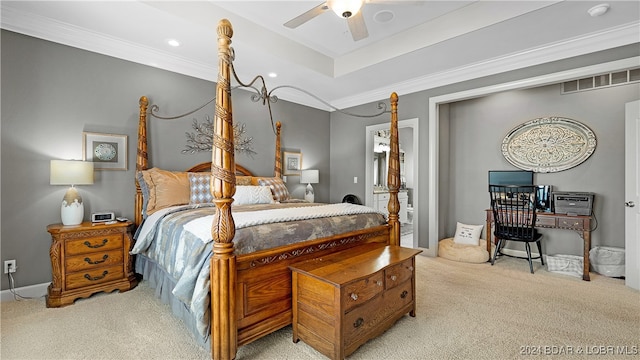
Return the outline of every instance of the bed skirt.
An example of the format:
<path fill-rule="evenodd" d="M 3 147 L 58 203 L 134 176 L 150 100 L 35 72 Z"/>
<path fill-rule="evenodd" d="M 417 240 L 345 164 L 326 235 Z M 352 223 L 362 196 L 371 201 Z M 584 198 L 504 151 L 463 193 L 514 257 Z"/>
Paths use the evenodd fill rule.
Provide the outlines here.
<path fill-rule="evenodd" d="M 172 291 L 175 286 L 175 280 L 153 261 L 143 255 L 136 255 L 135 272 L 143 276 L 143 281 L 147 282 L 150 288 L 155 289 L 155 295 L 162 303 L 170 305 L 173 314 L 185 324 L 198 344 L 204 348 L 210 348 L 210 336 L 203 337 L 197 332 L 196 321 L 186 305 L 179 300 L 173 295 Z"/>

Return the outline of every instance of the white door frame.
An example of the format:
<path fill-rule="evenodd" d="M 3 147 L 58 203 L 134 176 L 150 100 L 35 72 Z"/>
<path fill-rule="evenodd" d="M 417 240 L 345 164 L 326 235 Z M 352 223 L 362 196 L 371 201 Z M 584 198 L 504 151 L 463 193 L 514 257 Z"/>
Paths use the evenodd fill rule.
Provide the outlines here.
<path fill-rule="evenodd" d="M 414 221 L 412 222 L 413 230 L 413 248 L 419 247 L 419 221 L 415 221 L 419 218 L 419 188 L 420 186 L 418 173 L 419 165 L 419 123 L 418 118 L 409 119 L 398 121 L 398 128 L 413 128 L 413 181 L 414 186 L 413 195 L 413 217 Z M 365 205 L 373 207 L 373 179 L 372 174 L 373 152 L 373 136 L 371 132 L 381 130 L 388 130 L 390 125 L 386 122 L 381 124 L 366 126 L 365 131 L 366 144 L 365 155 Z"/>
<path fill-rule="evenodd" d="M 640 60 L 639 56 L 590 66 L 540 76 L 501 84 L 433 97 L 429 99 L 429 126 L 428 131 L 429 135 L 428 180 L 428 241 L 429 247 L 425 254 L 432 256 L 437 256 L 437 246 L 440 235 L 440 228 L 438 212 L 439 206 L 439 186 L 438 182 L 439 176 L 439 123 L 448 119 L 439 119 L 439 105 L 488 95 L 501 92 L 543 86 L 601 73 L 612 72 L 636 67 Z"/>
<path fill-rule="evenodd" d="M 640 100 L 627 103 L 625 107 L 625 207 L 625 285 L 640 291 L 640 180 L 640 167 L 638 163 L 640 160 Z"/>

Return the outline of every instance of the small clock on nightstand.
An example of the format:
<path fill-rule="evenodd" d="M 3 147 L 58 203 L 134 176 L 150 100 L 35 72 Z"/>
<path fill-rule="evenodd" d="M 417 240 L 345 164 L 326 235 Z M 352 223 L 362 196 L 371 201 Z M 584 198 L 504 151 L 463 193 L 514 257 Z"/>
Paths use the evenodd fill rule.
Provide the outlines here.
<path fill-rule="evenodd" d="M 48 225 L 47 230 L 52 235 L 52 242 L 50 252 L 53 280 L 48 289 L 46 303 L 47 307 L 58 307 L 72 304 L 78 298 L 85 298 L 102 291 L 109 292 L 116 290 L 123 292 L 134 288 L 138 282 L 134 273 L 133 258 L 129 253 L 133 245 L 133 240 L 131 232 L 133 224 L 129 221 L 110 223 L 100 223 L 85 222 L 76 226 L 65 226 L 61 224 Z"/>

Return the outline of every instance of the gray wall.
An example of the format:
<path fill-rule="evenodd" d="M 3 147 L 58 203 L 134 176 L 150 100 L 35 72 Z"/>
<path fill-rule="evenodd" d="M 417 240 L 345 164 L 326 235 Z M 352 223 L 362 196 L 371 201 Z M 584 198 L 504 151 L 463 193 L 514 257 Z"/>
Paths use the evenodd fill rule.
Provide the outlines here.
<path fill-rule="evenodd" d="M 428 98 L 492 85 L 499 84 L 640 55 L 640 47 L 636 44 L 610 50 L 472 80 L 409 94 L 399 94 L 398 116 L 399 120 L 419 118 L 419 157 L 421 164 L 418 175 L 419 199 L 419 223 L 419 246 L 428 248 L 428 175 L 427 161 L 429 157 L 428 146 Z M 441 120 L 439 156 L 441 167 L 439 176 L 440 220 L 438 232 L 441 238 L 451 236 L 455 231 L 455 219 L 462 220 L 480 224 L 484 222 L 483 211 L 487 206 L 486 173 L 477 179 L 467 179 L 451 171 L 447 164 L 456 160 L 450 152 L 460 141 L 454 139 L 457 134 L 450 134 L 449 122 Z M 388 122 L 390 117 L 386 115 L 371 119 L 361 119 L 334 112 L 331 117 L 331 201 L 339 201 L 344 194 L 353 193 L 364 199 L 365 181 L 353 185 L 353 177 L 365 178 L 365 141 L 364 134 L 366 126 Z M 494 112 L 509 111 L 513 114 L 509 119 L 515 125 L 540 116 L 549 115 L 562 110 L 564 117 L 574 113 L 577 120 L 584 119 L 585 110 L 568 111 L 574 107 L 583 107 L 582 100 L 569 100 L 567 96 L 561 97 L 557 90 L 552 101 L 532 102 L 526 105 L 530 116 L 516 115 L 520 109 L 503 100 Z M 617 157 L 615 161 L 623 161 L 620 148 L 623 142 L 619 132 L 613 127 L 606 126 L 601 129 L 595 129 L 599 142 L 594 159 L 603 156 Z M 612 219 L 610 225 L 603 225 L 604 220 L 599 221 L 600 227 L 594 234 L 594 244 L 623 245 L 623 233 L 620 229 L 622 218 L 613 218 L 598 212 L 596 216 Z M 624 86 L 611 90 L 625 92 L 624 96 L 618 98 L 609 96 L 603 98 L 597 90 L 591 96 L 598 98 L 598 103 L 605 101 L 610 102 L 607 107 L 622 110 L 626 101 L 640 98 L 637 84 Z M 489 149 L 474 150 L 477 156 L 493 161 L 482 171 L 501 168 L 504 161 L 498 147 Z M 468 204 L 450 203 L 451 194 L 465 187 L 476 188 L 476 182 L 481 182 L 482 191 L 464 191 L 470 195 L 469 201 L 475 205 L 473 210 L 468 209 Z M 609 165 L 606 161 L 590 166 L 588 176 L 604 177 L 621 184 L 621 174 L 609 174 Z M 558 184 L 564 190 L 576 189 L 580 183 L 569 183 L 538 175 L 537 180 L 541 183 Z M 606 183 L 591 183 L 578 190 L 604 193 L 602 187 L 610 186 Z M 352 112 L 375 113 L 375 102 L 348 109 Z M 569 248 L 549 249 L 580 253 L 581 241 L 572 238 Z M 440 106 L 440 118 L 448 118 L 449 109 L 457 106 L 459 111 L 465 104 L 454 104 Z M 469 147 L 486 140 L 475 137 L 473 133 L 467 133 Z M 621 195 L 609 198 L 600 195 L 600 206 L 617 201 Z M 500 125 L 498 137 L 501 141 L 510 125 Z M 615 120 L 610 115 L 603 118 L 618 122 L 625 120 L 622 113 L 617 113 Z M 478 117 L 473 113 L 466 118 L 457 118 L 458 122 Z M 494 114 L 481 110 L 485 119 Z M 619 149 L 611 152 L 602 149 L 606 147 L 613 147 Z M 611 226 L 613 232 L 603 232 Z M 561 232 L 561 236 L 571 236 Z M 615 175 L 616 179 L 609 178 Z"/>
<path fill-rule="evenodd" d="M 1 237 L 0 260 L 16 259 L 18 268 L 15 278 L 18 287 L 51 282 L 51 267 L 49 257 L 50 237 L 45 228 L 48 224 L 60 222 L 60 204 L 67 187 L 49 185 L 49 163 L 51 159 L 82 159 L 82 131 L 128 134 L 128 171 L 96 171 L 94 185 L 78 187 L 85 203 L 86 220 L 92 211 L 113 210 L 117 215 L 133 218 L 135 156 L 138 116 L 138 99 L 144 94 L 161 107 L 161 114 L 178 115 L 203 104 L 214 96 L 215 88 L 213 83 L 105 56 L 2 30 L 1 35 L 1 99 L 2 103 L 1 136 Z M 314 185 L 317 202 L 329 201 L 329 116 L 328 112 L 280 101 L 273 106 L 274 120 L 283 122 L 282 150 L 303 152 L 303 166 L 320 169 L 320 183 Z M 185 143 L 185 132 L 190 131 L 193 118 L 203 121 L 205 114 L 213 114 L 210 107 L 175 123 L 152 119 L 149 128 L 151 165 L 173 170 L 183 170 L 197 163 L 210 160 L 210 153 L 182 154 Z M 247 133 L 254 138 L 254 149 L 259 153 L 252 158 L 239 154 L 236 161 L 256 174 L 268 176 L 273 174 L 275 140 L 266 108 L 248 100 L 248 93 L 236 90 L 234 94 L 234 121 L 246 123 Z M 287 185 L 294 197 L 303 198 L 305 189 L 297 177 L 289 176 Z M 7 278 L 2 275 L 2 289 L 8 289 Z"/>
<path fill-rule="evenodd" d="M 563 95 L 560 94 L 560 84 L 498 94 L 450 104 L 449 111 L 449 123 L 450 139 L 448 165 L 449 190 L 448 197 L 441 199 L 450 205 L 443 219 L 450 237 L 455 231 L 456 221 L 472 224 L 484 224 L 484 209 L 488 208 L 487 170 L 516 170 L 501 154 L 501 143 L 508 132 L 518 125 L 532 119 L 547 116 L 560 116 L 578 120 L 596 133 L 597 145 L 595 152 L 583 163 L 570 169 L 555 173 L 536 173 L 534 179 L 537 184 L 552 185 L 555 191 L 575 191 L 596 193 L 594 207 L 598 228 L 592 235 L 592 246 L 604 245 L 624 248 L 624 103 L 640 99 L 640 87 L 637 83 Z M 582 254 L 582 240 L 574 231 L 541 230 L 545 235 L 542 250 L 549 254 Z"/>

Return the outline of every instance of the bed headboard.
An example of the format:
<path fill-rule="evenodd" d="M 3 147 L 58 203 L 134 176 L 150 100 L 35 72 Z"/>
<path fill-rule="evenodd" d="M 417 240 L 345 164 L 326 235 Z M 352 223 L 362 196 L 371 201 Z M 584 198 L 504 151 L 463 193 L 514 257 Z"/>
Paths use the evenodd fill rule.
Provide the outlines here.
<path fill-rule="evenodd" d="M 149 101 L 146 96 L 142 96 L 139 101 L 139 120 L 136 159 L 136 172 L 149 169 L 147 130 L 147 120 L 149 105 Z M 275 126 L 276 132 L 274 164 L 274 177 L 281 177 L 282 172 L 281 149 L 281 122 L 276 122 Z M 135 218 L 135 225 L 141 225 L 143 217 L 143 197 L 141 188 L 136 175 L 135 184 L 136 189 L 134 214 Z M 193 166 L 185 171 L 189 172 L 205 172 L 212 171 L 212 162 L 205 162 Z M 235 175 L 254 176 L 251 171 L 240 165 L 234 163 L 235 173 L 233 177 L 233 182 L 235 187 Z M 231 146 L 233 146 L 232 139 L 231 137 Z"/>

